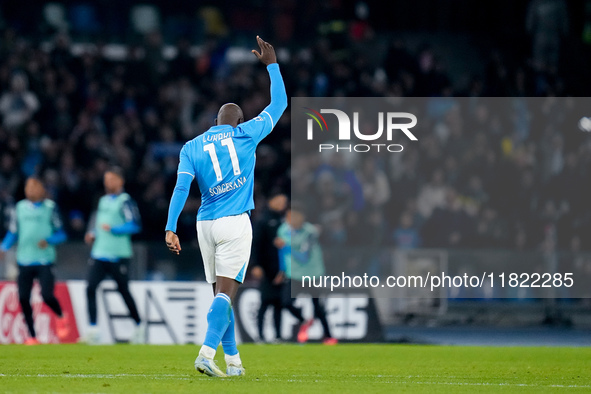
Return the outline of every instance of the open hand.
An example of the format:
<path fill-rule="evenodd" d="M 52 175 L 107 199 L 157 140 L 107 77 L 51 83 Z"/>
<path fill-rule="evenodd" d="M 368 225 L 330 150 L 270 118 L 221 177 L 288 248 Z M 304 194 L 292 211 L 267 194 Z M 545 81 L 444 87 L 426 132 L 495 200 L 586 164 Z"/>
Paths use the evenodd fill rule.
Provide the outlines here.
<path fill-rule="evenodd" d="M 175 233 L 171 231 L 167 231 L 165 237 L 165 241 L 168 248 L 171 252 L 177 254 L 178 256 L 181 250 L 180 242 L 178 237 Z"/>
<path fill-rule="evenodd" d="M 268 65 L 277 62 L 275 51 L 272 45 L 268 43 L 263 40 L 257 35 L 257 42 L 260 48 L 260 53 L 255 50 L 251 50 L 263 64 Z"/>

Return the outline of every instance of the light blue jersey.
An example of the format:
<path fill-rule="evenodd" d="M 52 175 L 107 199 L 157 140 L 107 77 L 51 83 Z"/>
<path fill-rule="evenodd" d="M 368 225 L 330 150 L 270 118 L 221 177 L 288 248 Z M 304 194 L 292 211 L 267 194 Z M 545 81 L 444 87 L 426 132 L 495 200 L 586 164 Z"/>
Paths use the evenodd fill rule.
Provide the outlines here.
<path fill-rule="evenodd" d="M 171 201 L 166 229 L 175 232 L 178 218 L 186 201 L 192 180 L 197 179 L 202 200 L 196 220 L 212 220 L 227 216 L 238 215 L 254 209 L 253 191 L 254 185 L 255 154 L 258 143 L 271 132 L 287 106 L 287 97 L 278 64 L 274 63 L 267 66 L 271 81 L 271 102 L 257 117 L 234 128 L 230 125 L 213 126 L 208 131 L 185 144 L 180 153 L 177 182 Z"/>
<path fill-rule="evenodd" d="M 270 116 L 265 111 L 259 116 L 234 128 L 229 125 L 214 126 L 205 133 L 186 143 L 181 151 L 178 174 L 186 174 L 196 178 L 201 193 L 202 203 L 198 213 L 197 220 L 211 220 L 226 216 L 238 215 L 254 208 L 253 195 L 254 181 L 255 151 L 260 140 L 270 132 L 273 126 Z"/>

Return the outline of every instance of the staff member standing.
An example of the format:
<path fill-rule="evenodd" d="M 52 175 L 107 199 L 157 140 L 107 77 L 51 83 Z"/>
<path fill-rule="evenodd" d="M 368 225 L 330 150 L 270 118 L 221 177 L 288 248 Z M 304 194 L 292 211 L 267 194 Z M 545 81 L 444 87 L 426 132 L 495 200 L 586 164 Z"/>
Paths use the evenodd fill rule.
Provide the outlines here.
<path fill-rule="evenodd" d="M 91 344 L 100 343 L 100 337 L 97 325 L 96 290 L 101 281 L 108 275 L 117 283 L 118 289 L 127 307 L 137 326 L 130 342 L 137 343 L 144 342 L 144 332 L 136 305 L 129 289 L 128 267 L 132 254 L 132 247 L 131 236 L 140 232 L 141 226 L 139 212 L 134 201 L 124 190 L 124 177 L 122 169 L 118 167 L 113 167 L 104 174 L 104 185 L 106 193 L 99 201 L 98 209 L 85 236 L 85 242 L 92 245 L 87 292 L 89 320 L 90 326 L 87 337 L 87 342 Z"/>
<path fill-rule="evenodd" d="M 36 277 L 40 283 L 42 298 L 49 307 L 58 317 L 56 330 L 59 339 L 63 340 L 69 333 L 69 328 L 67 320 L 62 314 L 62 309 L 54 293 L 55 278 L 52 270 L 56 257 L 55 245 L 64 242 L 67 237 L 62 227 L 62 223 L 55 202 L 46 198 L 46 191 L 43 184 L 39 179 L 32 177 L 27 179 L 25 186 L 25 199 L 18 202 L 10 218 L 9 230 L 0 247 L 0 257 L 17 242 L 17 261 L 19 272 L 17 280 L 20 304 L 30 336 L 24 344 L 32 345 L 39 344 L 34 327 L 33 312 L 30 301 L 33 284 Z"/>
<path fill-rule="evenodd" d="M 301 312 L 292 305 L 294 300 L 291 296 L 290 280 L 301 281 L 304 274 L 313 277 L 322 277 L 325 273 L 325 269 L 322 250 L 319 241 L 319 233 L 316 226 L 306 221 L 305 211 L 300 204 L 292 203 L 286 214 L 285 222 L 278 229 L 275 244 L 279 250 L 281 266 L 288 280 L 284 284 L 284 307 L 289 310 L 301 323 L 302 319 Z M 339 343 L 337 339 L 331 336 L 324 305 L 319 298 L 312 298 L 314 310 L 314 317 L 320 320 L 324 334 L 323 344 L 332 345 Z M 308 340 L 308 330 L 312 325 L 315 319 L 309 319 L 301 325 L 297 337 L 298 342 L 303 343 Z"/>
<path fill-rule="evenodd" d="M 260 340 L 265 342 L 264 333 L 264 317 L 269 306 L 273 306 L 273 316 L 275 332 L 274 342 L 279 342 L 281 338 L 281 321 L 282 301 L 281 292 L 284 274 L 280 269 L 278 249 L 273 244 L 279 227 L 282 222 L 282 217 L 288 205 L 288 197 L 283 194 L 276 194 L 269 199 L 266 209 L 261 218 L 255 223 L 253 234 L 253 258 L 254 266 L 252 270 L 253 276 L 261 281 L 259 287 L 261 295 L 261 304 L 257 314 L 257 326 Z"/>

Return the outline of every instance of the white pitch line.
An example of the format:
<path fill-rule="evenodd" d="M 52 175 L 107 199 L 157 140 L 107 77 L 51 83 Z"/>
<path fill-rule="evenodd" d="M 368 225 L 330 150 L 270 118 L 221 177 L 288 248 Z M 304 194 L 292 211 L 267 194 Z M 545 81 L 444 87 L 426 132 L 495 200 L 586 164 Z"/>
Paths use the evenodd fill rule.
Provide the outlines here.
<path fill-rule="evenodd" d="M 125 377 L 135 377 L 159 380 L 172 378 L 184 380 L 191 380 L 192 378 L 169 374 L 148 375 L 146 374 L 0 374 L 0 377 L 15 377 L 38 378 L 70 378 L 93 379 L 113 379 Z"/>
<path fill-rule="evenodd" d="M 535 384 L 515 383 L 501 383 L 479 382 L 440 382 L 418 381 L 379 381 L 375 383 L 396 384 L 411 384 L 434 385 L 441 385 L 464 386 L 506 386 L 525 387 L 548 388 L 546 387 L 559 388 L 591 388 L 591 385 L 539 385 Z"/>
<path fill-rule="evenodd" d="M 156 375 L 142 374 L 0 374 L 0 377 L 14 377 L 37 378 L 70 378 L 93 379 L 111 379 L 131 377 L 132 378 L 137 377 L 158 380 L 170 379 L 171 378 L 182 380 L 191 380 L 195 378 L 170 374 L 160 374 Z M 503 382 L 499 383 L 483 382 L 447 382 L 425 381 L 400 380 L 386 381 L 382 381 L 378 379 L 374 383 L 389 384 L 409 384 L 432 385 L 469 386 L 501 386 L 530 387 L 545 388 L 549 387 L 554 388 L 591 388 L 591 385 L 563 385 L 557 384 L 547 385 L 543 385 L 519 383 L 509 383 Z M 295 382 L 304 382 L 300 379 L 288 379 L 265 378 L 257 380 L 294 383 Z M 293 377 L 307 376 L 309 375 L 293 375 Z M 320 380 L 316 379 L 317 382 L 327 382 L 324 380 Z M 381 375 L 380 377 L 393 377 Z"/>

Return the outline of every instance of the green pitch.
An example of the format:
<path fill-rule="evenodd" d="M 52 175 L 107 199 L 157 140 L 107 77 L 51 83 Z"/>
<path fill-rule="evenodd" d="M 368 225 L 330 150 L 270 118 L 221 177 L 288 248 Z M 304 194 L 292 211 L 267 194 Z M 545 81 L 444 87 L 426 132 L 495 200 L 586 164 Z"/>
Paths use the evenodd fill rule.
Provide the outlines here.
<path fill-rule="evenodd" d="M 591 392 L 591 348 L 473 347 L 401 345 L 344 345 L 330 346 L 309 345 L 243 345 L 239 347 L 247 373 L 244 377 L 216 379 L 202 375 L 193 369 L 193 363 L 198 351 L 198 346 L 147 346 L 119 345 L 114 346 L 46 345 L 28 347 L 20 345 L 0 346 L 0 392 L 47 392 L 156 393 L 297 393 L 301 394 L 324 393 L 426 392 L 536 392 Z M 220 350 L 217 364 L 226 370 Z"/>

